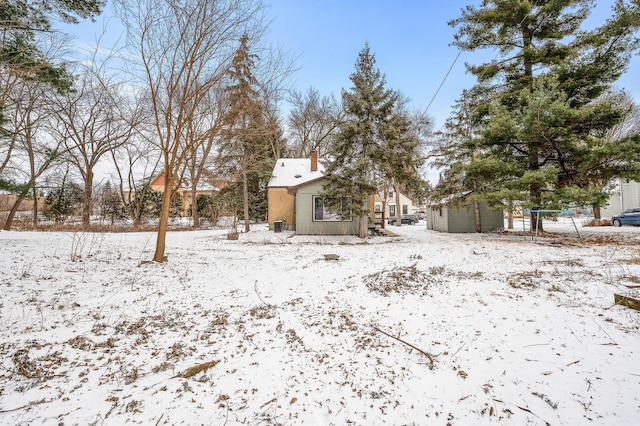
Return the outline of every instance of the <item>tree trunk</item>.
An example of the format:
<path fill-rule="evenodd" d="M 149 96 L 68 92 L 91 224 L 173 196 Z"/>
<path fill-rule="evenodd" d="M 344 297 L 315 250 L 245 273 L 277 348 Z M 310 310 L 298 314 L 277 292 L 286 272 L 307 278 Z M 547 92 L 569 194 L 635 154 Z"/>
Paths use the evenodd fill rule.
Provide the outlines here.
<path fill-rule="evenodd" d="M 173 175 L 165 171 L 165 179 L 164 188 L 160 218 L 158 230 L 155 254 L 154 253 L 153 261 L 160 263 L 166 261 L 165 255 L 166 239 L 170 209 L 172 195 L 173 179 L 174 181 Z"/>
<path fill-rule="evenodd" d="M 133 220 L 133 228 L 137 230 L 140 226 L 141 222 L 142 208 L 139 204 L 135 206 L 135 208 Z"/>
<path fill-rule="evenodd" d="M 198 210 L 197 201 L 197 189 L 194 185 L 191 189 L 191 210 L 193 223 L 192 227 L 194 228 L 198 228 L 200 227 Z"/>
<path fill-rule="evenodd" d="M 401 220 L 402 212 L 401 213 L 400 198 L 399 185 L 395 182 L 393 186 L 394 188 L 395 195 L 396 209 L 396 221 L 395 226 L 399 227 L 402 226 Z"/>
<path fill-rule="evenodd" d="M 16 199 L 4 225 L 3 230 L 9 231 L 11 229 L 12 223 L 17 212 L 21 204 L 26 197 L 30 189 L 35 187 L 35 182 L 33 178 L 29 182 L 27 186 L 21 192 Z"/>
<path fill-rule="evenodd" d="M 509 230 L 513 229 L 514 225 L 513 216 L 513 211 L 509 210 L 508 215 L 508 219 L 507 217 L 508 223 L 508 228 Z"/>
<path fill-rule="evenodd" d="M 595 220 L 600 220 L 601 218 L 601 208 L 598 204 L 597 206 L 592 206 Z"/>
<path fill-rule="evenodd" d="M 531 55 L 530 50 L 533 40 L 531 31 L 528 27 L 528 24 L 523 21 L 522 31 L 523 49 L 523 56 L 524 74 L 528 79 L 529 87 L 530 91 L 533 91 L 533 64 L 532 53 Z"/>
<path fill-rule="evenodd" d="M 143 213 L 144 205 L 144 198 L 149 187 L 145 185 L 142 189 L 140 194 L 135 194 L 133 201 L 134 205 L 133 220 L 133 228 L 138 229 L 141 224 L 141 218 Z"/>
<path fill-rule="evenodd" d="M 475 223 L 475 232 L 478 233 L 482 233 L 481 212 L 480 207 L 480 203 L 477 199 L 473 198 L 472 197 L 473 209 L 474 207 Z M 473 188 L 474 194 L 478 194 L 478 184 L 475 180 L 473 183 Z"/>
<path fill-rule="evenodd" d="M 480 202 L 477 200 L 473 200 L 475 215 L 475 231 L 478 233 L 482 233 L 481 214 L 480 206 Z"/>
<path fill-rule="evenodd" d="M 16 213 L 18 210 L 22 202 L 25 198 L 26 197 L 26 193 L 21 193 L 16 199 L 8 216 L 3 228 L 3 230 L 7 231 L 11 230 L 12 223 Z"/>
<path fill-rule="evenodd" d="M 522 27 L 523 51 L 523 57 L 524 73 L 528 80 L 529 90 L 533 93 L 533 60 L 530 51 L 532 44 L 532 35 L 531 31 L 528 27 L 528 23 L 523 20 Z M 541 208 L 541 190 L 537 184 L 530 184 L 530 193 L 531 199 L 534 203 L 533 211 Z M 537 156 L 537 152 L 534 144 L 529 144 L 529 171 L 535 171 L 539 169 L 539 162 Z M 530 217 L 531 231 L 539 230 L 543 230 L 542 219 L 537 213 L 531 213 Z"/>
<path fill-rule="evenodd" d="M 34 227 L 37 226 L 38 222 L 38 215 L 39 211 L 38 204 L 38 200 L 37 191 L 35 185 L 34 185 L 32 189 L 33 195 L 33 223 Z"/>
<path fill-rule="evenodd" d="M 86 230 L 89 227 L 92 208 L 92 197 L 93 175 L 93 170 L 87 170 L 86 178 L 84 184 L 84 190 L 83 195 L 84 203 L 83 201 L 82 220 L 83 226 Z"/>
<path fill-rule="evenodd" d="M 367 237 L 368 229 L 368 220 L 367 216 L 360 216 L 359 221 L 359 232 L 358 237 L 362 239 L 366 238 Z"/>
<path fill-rule="evenodd" d="M 250 232 L 249 213 L 249 201 L 248 180 L 246 168 L 244 168 L 243 173 L 243 198 L 245 222 L 245 232 Z"/>
<path fill-rule="evenodd" d="M 534 205 L 532 210 L 537 210 L 541 209 L 542 198 L 541 191 L 538 185 L 534 184 L 530 184 L 530 198 Z M 542 217 L 538 213 L 530 212 L 530 227 L 531 231 L 539 230 L 543 230 L 542 221 Z M 535 166 L 530 164 L 530 170 L 538 170 L 537 161 Z"/>

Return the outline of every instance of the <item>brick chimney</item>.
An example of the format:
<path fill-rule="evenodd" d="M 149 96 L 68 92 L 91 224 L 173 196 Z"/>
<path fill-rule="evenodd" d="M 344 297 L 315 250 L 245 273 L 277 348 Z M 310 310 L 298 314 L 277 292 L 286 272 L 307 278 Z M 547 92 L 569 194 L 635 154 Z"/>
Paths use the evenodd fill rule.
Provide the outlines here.
<path fill-rule="evenodd" d="M 311 171 L 314 172 L 318 170 L 318 154 L 316 150 L 314 148 L 310 153 L 311 167 Z"/>

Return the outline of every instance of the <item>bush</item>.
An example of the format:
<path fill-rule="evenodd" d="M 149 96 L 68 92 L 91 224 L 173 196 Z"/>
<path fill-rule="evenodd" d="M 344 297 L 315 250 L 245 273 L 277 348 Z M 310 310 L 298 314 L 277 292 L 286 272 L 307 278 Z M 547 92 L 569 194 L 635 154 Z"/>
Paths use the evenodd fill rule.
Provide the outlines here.
<path fill-rule="evenodd" d="M 42 212 L 47 219 L 53 220 L 57 223 L 65 221 L 67 217 L 76 213 L 82 208 L 83 198 L 83 189 L 76 182 L 65 182 L 61 187 L 53 189 L 47 195 L 44 202 Z"/>

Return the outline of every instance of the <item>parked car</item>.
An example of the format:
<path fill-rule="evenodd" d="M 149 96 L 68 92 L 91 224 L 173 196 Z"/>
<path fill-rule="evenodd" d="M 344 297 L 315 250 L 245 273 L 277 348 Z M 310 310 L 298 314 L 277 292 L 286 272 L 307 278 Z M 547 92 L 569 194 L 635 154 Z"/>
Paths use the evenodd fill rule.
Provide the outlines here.
<path fill-rule="evenodd" d="M 424 211 L 417 211 L 413 214 L 420 220 L 424 220 L 426 217 L 426 212 Z"/>
<path fill-rule="evenodd" d="M 407 224 L 412 225 L 418 222 L 418 218 L 414 215 L 402 215 L 401 218 L 401 224 Z M 394 217 L 389 219 L 387 223 L 391 225 L 395 225 L 396 223 L 396 218 Z"/>
<path fill-rule="evenodd" d="M 636 226 L 640 225 L 640 208 L 633 208 L 629 209 L 618 215 L 611 216 L 611 223 L 617 227 L 628 224 L 631 225 L 636 225 Z"/>

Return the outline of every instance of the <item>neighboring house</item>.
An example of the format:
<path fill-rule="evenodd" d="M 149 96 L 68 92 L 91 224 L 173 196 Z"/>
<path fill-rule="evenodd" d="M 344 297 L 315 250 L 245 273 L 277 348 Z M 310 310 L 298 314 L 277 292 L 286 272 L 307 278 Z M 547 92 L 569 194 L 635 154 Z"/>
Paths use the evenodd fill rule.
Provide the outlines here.
<path fill-rule="evenodd" d="M 13 207 L 18 197 L 17 195 L 1 191 L 0 194 L 0 212 L 9 212 Z M 32 212 L 34 205 L 33 199 L 29 198 L 25 198 L 21 203 L 18 209 L 19 212 Z M 38 197 L 38 204 L 37 206 L 39 210 L 42 208 L 45 198 L 46 197 Z"/>
<path fill-rule="evenodd" d="M 625 209 L 621 209 L 622 202 L 621 197 L 619 192 L 612 192 L 608 200 L 607 204 L 600 209 L 601 218 L 609 218 L 614 215 L 621 213 Z M 589 211 L 591 214 L 591 209 Z"/>
<path fill-rule="evenodd" d="M 396 195 L 394 191 L 389 191 L 386 202 L 384 202 L 384 198 L 376 197 L 376 214 L 381 206 L 380 204 L 384 204 L 384 216 L 385 220 L 389 218 L 396 217 L 396 211 L 399 210 L 401 215 L 414 214 L 421 209 L 409 198 L 401 193 L 399 194 L 400 200 L 400 207 L 396 206 Z M 379 199 L 383 201 L 380 203 Z"/>
<path fill-rule="evenodd" d="M 601 218 L 609 218 L 631 208 L 636 208 L 640 207 L 640 183 L 626 179 L 620 179 L 618 182 L 618 186 L 617 191 L 611 193 L 606 205 L 601 208 Z"/>
<path fill-rule="evenodd" d="M 620 180 L 620 211 L 613 214 L 617 214 L 628 209 L 640 207 L 640 183 L 634 181 L 628 180 Z"/>
<path fill-rule="evenodd" d="M 193 203 L 191 199 L 191 190 L 189 186 L 184 184 L 175 192 L 182 197 L 182 217 L 186 217 L 189 216 L 189 209 Z M 205 182 L 199 184 L 196 190 L 196 198 L 200 195 L 216 195 L 221 189 Z M 165 179 L 164 172 L 160 172 L 157 176 L 152 179 L 149 184 L 150 188 L 157 192 L 164 193 L 164 189 Z"/>
<path fill-rule="evenodd" d="M 317 152 L 313 150 L 309 159 L 277 159 L 268 187 L 268 222 L 270 230 L 290 230 L 302 235 L 359 235 L 359 221 L 357 217 L 340 217 L 325 208 L 320 195 L 324 178 L 324 167 L 319 163 Z"/>
<path fill-rule="evenodd" d="M 436 206 L 427 206 L 427 228 L 436 231 L 452 233 L 472 233 L 476 232 L 476 215 L 474 206 L 471 200 L 468 200 L 465 205 L 460 207 Z M 504 228 L 504 219 L 503 212 L 490 210 L 486 202 L 480 202 L 480 210 L 481 232 L 490 232 L 495 230 Z"/>

